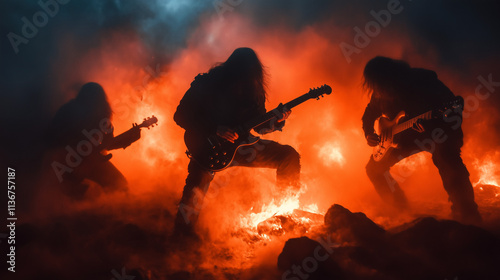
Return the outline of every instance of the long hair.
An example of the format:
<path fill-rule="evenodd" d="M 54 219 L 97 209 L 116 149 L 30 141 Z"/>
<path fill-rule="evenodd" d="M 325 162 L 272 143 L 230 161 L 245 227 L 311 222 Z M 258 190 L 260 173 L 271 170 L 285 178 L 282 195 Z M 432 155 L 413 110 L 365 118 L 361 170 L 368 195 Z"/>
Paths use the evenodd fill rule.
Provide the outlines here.
<path fill-rule="evenodd" d="M 46 132 L 46 136 L 47 145 L 51 147 L 70 145 L 75 145 L 83 138 L 82 129 L 90 130 L 100 128 L 100 123 L 104 118 L 111 119 L 112 111 L 103 88 L 98 83 L 88 83 L 83 85 L 75 98 L 71 100 L 60 108 L 54 117 Z"/>
<path fill-rule="evenodd" d="M 392 59 L 387 57 L 377 56 L 369 61 L 366 65 L 363 72 L 363 79 L 364 77 L 363 86 L 364 90 L 368 92 L 369 96 L 375 93 L 379 96 L 393 97 L 398 91 L 406 80 L 411 69 L 408 63 L 404 61 Z"/>
<path fill-rule="evenodd" d="M 242 89 L 243 94 L 249 94 L 254 100 L 260 104 L 263 104 L 267 98 L 267 94 L 266 90 L 267 86 L 267 75 L 263 65 L 254 50 L 250 48 L 244 47 L 235 49 L 226 61 L 217 65 L 210 69 L 209 74 L 213 75 L 223 83 L 236 85 Z"/>
<path fill-rule="evenodd" d="M 106 118 L 111 119 L 112 111 L 105 92 L 100 84 L 92 82 L 90 82 L 82 86 L 75 99 L 75 102 L 82 108 L 90 108 L 94 114 L 95 118 Z"/>

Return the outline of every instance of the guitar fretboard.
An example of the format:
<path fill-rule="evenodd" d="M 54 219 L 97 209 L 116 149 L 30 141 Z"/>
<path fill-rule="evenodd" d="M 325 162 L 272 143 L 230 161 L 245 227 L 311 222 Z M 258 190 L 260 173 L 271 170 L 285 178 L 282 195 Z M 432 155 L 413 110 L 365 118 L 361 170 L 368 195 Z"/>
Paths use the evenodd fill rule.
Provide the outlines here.
<path fill-rule="evenodd" d="M 409 120 L 395 126 L 394 127 L 392 131 L 393 135 L 395 135 L 410 128 L 420 119 L 428 120 L 432 118 L 432 110 L 417 116 Z"/>
<path fill-rule="evenodd" d="M 270 111 L 263 115 L 253 119 L 247 122 L 242 126 L 243 130 L 248 131 L 249 131 L 253 128 L 263 123 L 272 119 L 272 118 L 278 116 L 274 109 Z M 283 106 L 287 108 L 287 109 L 291 109 L 296 106 L 310 99 L 309 93 L 307 93 L 290 101 Z"/>

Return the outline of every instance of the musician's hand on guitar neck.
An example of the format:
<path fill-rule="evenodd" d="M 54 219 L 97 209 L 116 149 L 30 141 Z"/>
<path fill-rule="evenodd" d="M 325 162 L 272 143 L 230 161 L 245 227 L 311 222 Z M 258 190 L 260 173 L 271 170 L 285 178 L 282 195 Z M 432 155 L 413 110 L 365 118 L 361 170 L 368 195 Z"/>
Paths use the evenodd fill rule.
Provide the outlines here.
<path fill-rule="evenodd" d="M 133 142 L 134 142 L 140 139 L 141 137 L 141 129 L 138 125 L 137 123 L 133 123 L 133 127 L 132 131 L 131 136 L 133 140 Z"/>
<path fill-rule="evenodd" d="M 217 133 L 216 131 L 217 136 L 218 136 L 231 142 L 231 143 L 235 143 L 233 142 L 239 138 L 237 137 L 239 137 L 237 133 L 228 127 L 226 126 L 218 126 L 217 129 Z"/>
<path fill-rule="evenodd" d="M 277 119 L 277 122 L 282 122 L 286 120 L 290 115 L 291 114 L 291 110 L 289 110 L 285 107 L 284 109 L 283 107 L 284 111 L 281 116 L 281 117 Z"/>
<path fill-rule="evenodd" d="M 380 142 L 380 136 L 375 133 L 373 133 L 366 136 L 367 144 L 372 147 L 373 147 L 377 146 Z"/>
<path fill-rule="evenodd" d="M 274 111 L 276 115 L 276 118 L 277 122 L 282 122 L 286 120 L 289 116 L 291 114 L 291 110 L 290 110 L 285 106 L 281 103 L 279 105 Z"/>
<path fill-rule="evenodd" d="M 412 129 L 420 133 L 424 132 L 425 130 L 425 129 L 422 124 L 422 119 L 419 119 L 418 121 L 413 124 Z"/>

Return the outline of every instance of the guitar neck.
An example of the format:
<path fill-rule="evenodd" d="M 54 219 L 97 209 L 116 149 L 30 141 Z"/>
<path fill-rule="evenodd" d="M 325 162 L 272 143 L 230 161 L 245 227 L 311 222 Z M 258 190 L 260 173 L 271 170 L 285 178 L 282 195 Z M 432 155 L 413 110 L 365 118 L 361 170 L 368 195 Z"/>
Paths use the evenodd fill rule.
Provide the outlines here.
<path fill-rule="evenodd" d="M 141 137 L 136 133 L 142 128 L 148 128 L 157 124 L 158 120 L 154 115 L 146 119 L 140 124 L 134 125 L 128 130 L 114 137 L 108 145 L 101 145 L 101 149 L 112 149 L 123 148 L 138 140 Z"/>
<path fill-rule="evenodd" d="M 426 112 L 411 119 L 395 126 L 394 127 L 392 131 L 393 135 L 395 135 L 408 129 L 412 127 L 417 121 L 421 119 L 428 120 L 432 118 L 432 110 L 431 110 L 427 112 Z"/>
<path fill-rule="evenodd" d="M 133 136 L 134 134 L 133 130 L 141 129 L 138 127 L 133 127 L 128 130 L 112 138 L 107 145 L 102 145 L 101 148 L 103 149 L 112 150 L 116 149 L 123 148 L 129 145 L 133 142 Z"/>
<path fill-rule="evenodd" d="M 270 111 L 245 123 L 242 127 L 244 131 L 249 131 L 253 128 L 265 122 L 270 120 L 275 117 L 282 112 L 278 112 L 276 107 L 276 109 Z M 297 106 L 311 98 L 307 95 L 309 94 L 305 94 L 301 96 L 294 99 L 283 105 L 283 107 L 286 107 L 287 109 L 291 109 L 296 106 Z"/>

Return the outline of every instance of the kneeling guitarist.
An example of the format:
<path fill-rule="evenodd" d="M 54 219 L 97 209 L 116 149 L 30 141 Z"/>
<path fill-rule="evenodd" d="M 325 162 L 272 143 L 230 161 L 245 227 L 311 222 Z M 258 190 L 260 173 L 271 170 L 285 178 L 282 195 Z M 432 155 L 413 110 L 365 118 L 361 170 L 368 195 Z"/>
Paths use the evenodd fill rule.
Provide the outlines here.
<path fill-rule="evenodd" d="M 452 204 L 452 214 L 454 219 L 467 223 L 475 224 L 481 222 L 481 217 L 478 211 L 478 207 L 474 200 L 474 193 L 469 177 L 469 173 L 463 162 L 460 154 L 463 143 L 463 133 L 461 127 L 461 111 L 463 107 L 463 99 L 454 95 L 438 78 L 434 71 L 410 67 L 406 62 L 383 57 L 375 57 L 366 64 L 364 71 L 364 87 L 371 95 L 371 99 L 365 110 L 362 120 L 363 128 L 368 145 L 375 147 L 374 152 L 366 167 L 367 174 L 381 198 L 400 209 L 407 208 L 407 200 L 403 192 L 389 171 L 391 167 L 401 160 L 413 154 L 423 151 L 431 152 L 434 165 L 438 168 L 445 189 Z M 379 134 L 374 131 L 374 123 L 379 120 Z"/>
<path fill-rule="evenodd" d="M 237 127 L 250 120 L 265 114 L 266 88 L 265 74 L 262 64 L 254 51 L 249 48 L 237 48 L 226 61 L 212 68 L 208 73 L 198 75 L 192 83 L 190 88 L 185 94 L 175 112 L 174 119 L 177 124 L 186 130 L 185 141 L 188 148 L 191 160 L 188 166 L 188 174 L 176 218 L 174 236 L 196 237 L 193 227 L 197 219 L 203 197 L 214 177 L 214 172 L 229 166 L 263 167 L 277 169 L 277 183 L 286 186 L 298 186 L 300 173 L 300 157 L 296 150 L 290 146 L 271 141 L 263 140 L 245 142 L 240 144 L 250 148 L 255 147 L 252 152 L 243 154 L 238 152 L 233 154 L 229 151 L 210 152 L 224 143 L 235 143 L 239 139 L 247 137 L 245 129 L 238 131 Z M 257 125 L 254 129 L 258 133 L 262 134 L 282 129 L 291 111 L 286 109 L 276 113 L 275 118 Z M 212 139 L 206 137 L 210 135 L 215 135 Z"/>
<path fill-rule="evenodd" d="M 114 136 L 114 129 L 111 122 L 112 116 L 112 111 L 105 92 L 101 85 L 94 83 L 84 84 L 76 97 L 65 104 L 58 110 L 47 131 L 48 154 L 55 177 L 66 194 L 79 199 L 83 198 L 88 187 L 84 180 L 93 181 L 99 185 L 107 192 L 128 190 L 128 182 L 124 176 L 109 160 L 111 156 L 108 151 L 127 147 L 141 137 L 140 128 L 154 125 L 157 121 L 156 117 L 149 118 L 139 125 L 134 124 L 132 128 L 118 136 Z"/>

